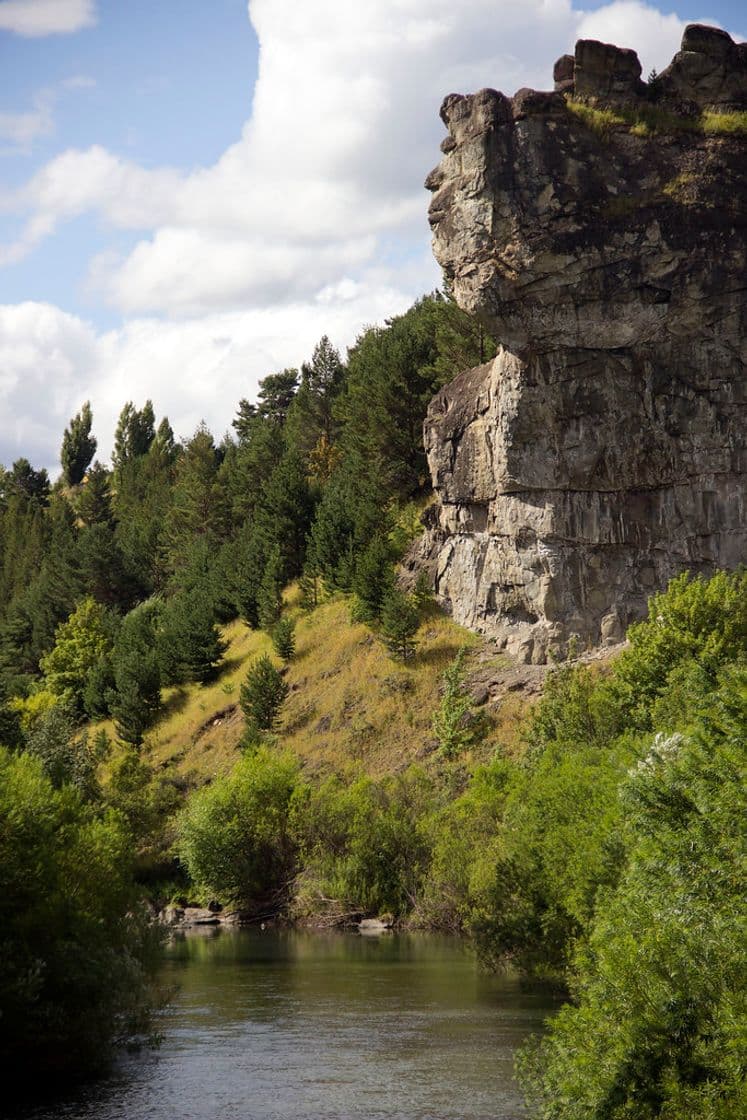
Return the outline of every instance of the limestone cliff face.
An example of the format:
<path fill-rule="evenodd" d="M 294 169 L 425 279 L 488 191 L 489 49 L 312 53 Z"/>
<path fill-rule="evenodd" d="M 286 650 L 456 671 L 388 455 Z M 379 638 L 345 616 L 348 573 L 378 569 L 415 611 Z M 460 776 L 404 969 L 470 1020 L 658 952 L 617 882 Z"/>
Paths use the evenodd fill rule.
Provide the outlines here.
<path fill-rule="evenodd" d="M 652 87 L 642 83 L 635 53 L 584 40 L 555 66 L 555 92 L 520 91 L 512 100 L 489 88 L 471 96 L 449 95 L 440 110 L 448 131 L 441 164 L 427 179 L 434 250 L 460 306 L 478 315 L 501 345 L 494 362 L 462 374 L 433 399 L 426 423 L 426 445 L 438 503 L 430 512 L 425 548 L 438 595 L 461 623 L 497 636 L 524 659 L 540 663 L 574 634 L 585 644 L 619 640 L 629 622 L 643 615 L 647 596 L 683 569 L 705 572 L 735 566 L 747 558 L 745 482 L 747 473 L 747 139 L 743 131 L 708 133 L 713 112 L 747 110 L 747 50 L 719 31 L 688 27 L 681 51 Z"/>

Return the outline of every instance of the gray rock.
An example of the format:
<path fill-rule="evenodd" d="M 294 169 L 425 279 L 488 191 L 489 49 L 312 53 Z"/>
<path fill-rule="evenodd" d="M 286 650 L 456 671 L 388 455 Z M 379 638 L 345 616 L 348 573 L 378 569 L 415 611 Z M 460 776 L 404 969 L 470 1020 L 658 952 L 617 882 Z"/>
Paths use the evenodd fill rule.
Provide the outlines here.
<path fill-rule="evenodd" d="M 425 426 L 426 451 L 439 503 L 426 512 L 427 531 L 415 563 L 429 571 L 437 595 L 460 623 L 496 637 L 506 651 L 536 665 L 568 648 L 619 642 L 629 622 L 644 616 L 647 598 L 683 569 L 704 573 L 735 567 L 747 558 L 746 492 L 747 448 L 747 306 L 747 143 L 741 133 L 715 137 L 684 130 L 650 136 L 622 125 L 600 136 L 555 93 L 520 91 L 512 101 L 493 89 L 470 96 L 448 95 L 440 111 L 450 133 L 442 161 L 429 178 L 434 251 L 461 307 L 477 315 L 501 344 L 494 362 L 461 374 L 432 401 Z M 661 78 L 662 96 L 680 97 L 687 79 L 687 99 L 724 106 L 741 98 L 744 54 L 723 32 L 688 27 L 681 52 Z M 576 93 L 601 102 L 641 97 L 640 67 L 633 53 L 583 40 L 576 48 L 573 70 Z M 562 60 L 555 77 L 567 82 L 570 65 Z M 697 70 L 689 56 L 708 60 L 709 71 Z"/>

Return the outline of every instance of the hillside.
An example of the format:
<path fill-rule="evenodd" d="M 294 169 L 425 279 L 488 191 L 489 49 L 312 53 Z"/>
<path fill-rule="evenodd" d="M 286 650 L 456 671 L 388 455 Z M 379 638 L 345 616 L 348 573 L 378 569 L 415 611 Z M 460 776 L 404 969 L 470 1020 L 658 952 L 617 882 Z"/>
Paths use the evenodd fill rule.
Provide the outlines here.
<path fill-rule="evenodd" d="M 403 769 L 411 762 L 426 760 L 433 751 L 432 715 L 438 703 L 443 672 L 463 646 L 469 650 L 469 665 L 476 682 L 510 668 L 510 662 L 495 651 L 493 644 L 461 628 L 434 606 L 418 630 L 416 656 L 406 665 L 394 661 L 370 627 L 350 621 L 350 597 L 337 595 L 307 614 L 300 609 L 295 585 L 285 593 L 286 613 L 296 621 L 296 654 L 285 672 L 291 690 L 278 732 L 282 744 L 300 757 L 309 773 L 333 771 L 350 774 L 358 771 L 376 777 Z M 165 690 L 163 713 L 145 740 L 144 754 L 156 767 L 172 769 L 190 784 L 200 784 L 231 769 L 239 754 L 244 721 L 239 702 L 239 689 L 254 658 L 273 649 L 267 634 L 236 621 L 223 628 L 224 639 L 230 643 L 218 679 L 206 685 L 189 684 Z M 528 712 L 519 690 L 490 707 L 490 730 L 474 756 L 464 758 L 465 765 L 486 759 L 499 743 L 509 750 L 516 746 L 519 725 Z M 486 687 L 478 682 L 475 693 L 481 701 L 486 697 Z"/>

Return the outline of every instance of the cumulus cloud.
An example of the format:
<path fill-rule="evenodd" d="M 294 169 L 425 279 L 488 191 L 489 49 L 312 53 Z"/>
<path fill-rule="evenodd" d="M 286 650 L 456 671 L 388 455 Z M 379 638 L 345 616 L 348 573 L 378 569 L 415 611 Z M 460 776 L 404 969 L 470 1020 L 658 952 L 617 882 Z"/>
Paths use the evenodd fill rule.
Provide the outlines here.
<path fill-rule="evenodd" d="M 636 49 L 642 64 L 644 77 L 654 69 L 661 71 L 666 67 L 679 47 L 686 22 L 674 14 L 664 14 L 650 5 L 639 0 L 614 0 L 614 2 L 594 12 L 586 13 L 580 21 L 578 27 L 578 37 L 583 38 L 592 38 Z"/>
<path fill-rule="evenodd" d="M 9 31 L 25 37 L 43 37 L 51 34 L 72 33 L 94 25 L 96 21 L 96 7 L 95 0 L 1 0 L 0 5 L 0 31 Z"/>
<path fill-rule="evenodd" d="M 120 310 L 126 319 L 121 329 L 105 334 L 58 309 L 35 303 L 3 308 L 0 317 L 0 398 L 4 412 L 23 418 L 4 430 L 0 459 L 55 450 L 65 423 L 84 399 L 92 399 L 101 449 L 106 452 L 121 403 L 150 396 L 183 436 L 203 417 L 219 434 L 227 426 L 239 397 L 251 394 L 259 376 L 305 359 L 323 332 L 344 347 L 362 326 L 403 310 L 414 296 L 433 287 L 438 275 L 427 250 L 425 174 L 436 161 L 443 130 L 437 111 L 444 94 L 493 86 L 511 94 L 520 86 L 550 87 L 553 61 L 580 37 L 593 37 L 638 49 L 645 69 L 664 67 L 679 44 L 684 22 L 641 0 L 616 0 L 591 13 L 574 8 L 572 0 L 429 0 L 391 0 L 354 4 L 334 0 L 250 0 L 249 11 L 260 45 L 258 76 L 250 115 L 239 137 L 212 166 L 194 169 L 146 168 L 102 146 L 63 151 L 34 174 L 19 192 L 0 197 L 0 210 L 18 216 L 17 238 L 0 250 L 0 261 L 9 265 L 32 252 L 65 221 L 93 213 L 103 231 L 101 250 L 89 263 L 88 290 Z M 138 242 L 124 253 L 107 244 L 106 229 L 134 231 Z M 13 7 L 47 11 L 48 3 L 28 4 L 0 4 L 0 15 Z M 93 18 L 93 5 L 77 5 L 86 18 Z"/>
<path fill-rule="evenodd" d="M 159 415 L 168 414 L 177 436 L 188 437 L 203 418 L 219 438 L 229 427 L 240 397 L 253 397 L 259 379 L 271 372 L 299 364 L 310 357 L 315 344 L 325 332 L 343 352 L 365 323 L 382 321 L 386 316 L 406 310 L 412 296 L 377 270 L 363 280 L 346 279 L 321 291 L 315 299 L 259 310 L 219 313 L 173 323 L 151 318 L 130 319 L 122 328 L 99 334 L 91 324 L 52 305 L 32 302 L 0 306 L 0 413 L 5 419 L 0 431 L 0 463 L 8 465 L 21 455 L 57 474 L 59 467 L 57 457 L 64 427 L 85 400 L 91 399 L 100 458 L 109 457 L 118 413 L 127 399 L 140 404 L 151 397 Z"/>
<path fill-rule="evenodd" d="M 15 205 L 32 210 L 28 222 L 4 252 L 6 261 L 19 260 L 64 220 L 92 211 L 112 226 L 146 232 L 128 258 L 97 257 L 91 278 L 113 304 L 126 313 L 185 315 L 297 297 L 333 282 L 336 276 L 373 261 L 382 238 L 417 244 L 427 232 L 422 179 L 437 158 L 442 129 L 436 111 L 445 92 L 491 84 L 512 91 L 521 84 L 548 82 L 553 61 L 573 37 L 575 17 L 569 0 L 526 0 L 520 10 L 509 0 L 471 0 L 457 9 L 451 0 L 433 0 L 426 9 L 414 0 L 381 0 L 376 4 L 343 4 L 338 0 L 253 0 L 249 10 L 260 43 L 259 72 L 251 115 L 239 140 L 212 166 L 181 174 L 167 169 L 144 169 L 100 147 L 63 153 L 45 167 L 19 192 Z"/>

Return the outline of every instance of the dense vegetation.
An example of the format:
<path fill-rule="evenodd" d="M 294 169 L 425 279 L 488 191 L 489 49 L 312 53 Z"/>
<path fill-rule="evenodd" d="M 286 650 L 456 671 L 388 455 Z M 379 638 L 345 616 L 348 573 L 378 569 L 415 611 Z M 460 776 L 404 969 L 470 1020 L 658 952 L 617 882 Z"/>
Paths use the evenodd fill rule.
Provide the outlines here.
<path fill-rule="evenodd" d="M 383 327 L 365 331 L 344 362 L 324 337 L 305 366 L 265 377 L 256 402 L 240 401 L 231 436 L 218 445 L 203 425 L 181 446 L 149 405 L 122 409 L 110 470 L 97 462 L 87 405 L 65 431 L 59 483 L 21 459 L 0 477 L 0 876 L 12 913 L 2 940 L 0 1053 L 48 1068 L 73 1052 L 89 1068 L 138 1021 L 149 1002 L 153 943 L 134 883 L 160 902 L 177 897 L 329 924 L 384 912 L 402 923 L 469 934 L 488 965 L 505 963 L 564 987 L 570 999 L 542 1042 L 522 1055 L 521 1072 L 538 1116 L 560 1120 L 649 1120 L 690 1115 L 724 1120 L 743 1111 L 744 768 L 747 686 L 747 575 L 682 576 L 651 602 L 648 620 L 630 630 L 628 648 L 611 663 L 556 667 L 509 749 L 499 749 L 494 715 L 478 713 L 469 688 L 469 651 L 453 649 L 427 717 L 424 748 L 375 777 L 349 759 L 303 766 L 283 714 L 294 701 L 298 727 L 311 717 L 297 697 L 310 673 L 293 674 L 304 617 L 335 619 L 335 603 L 380 649 L 391 670 L 381 684 L 407 708 L 428 665 L 418 645 L 435 613 L 424 586 L 407 595 L 396 585 L 395 564 L 418 525 L 414 512 L 429 493 L 420 428 L 429 397 L 454 373 L 489 356 L 492 344 L 448 300 L 432 295 Z M 233 690 L 225 660 L 231 633 L 266 632 L 242 675 L 234 765 L 199 788 L 175 771 L 156 767 L 151 744 L 182 696 Z M 24 1016 L 28 1031 L 8 1029 Z"/>

